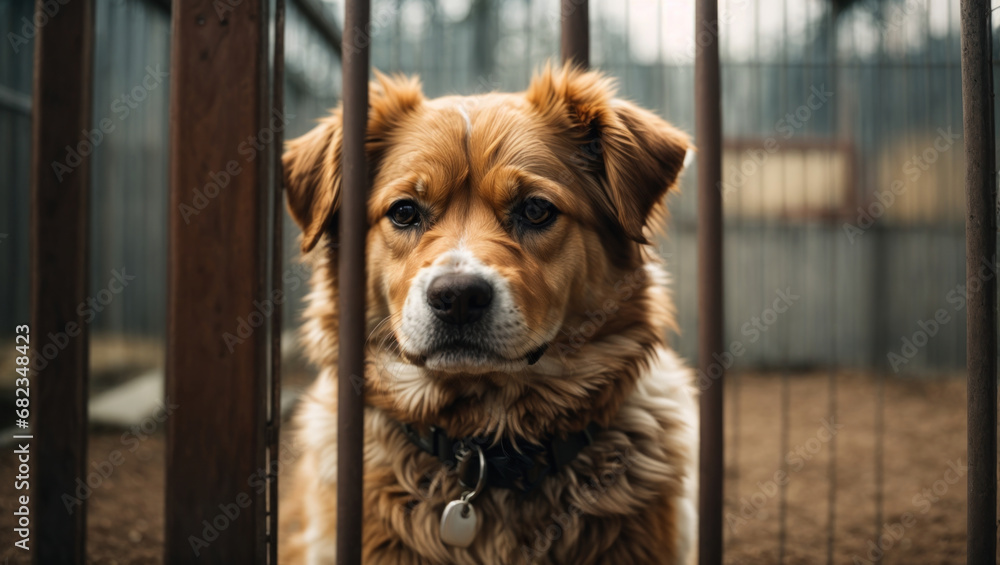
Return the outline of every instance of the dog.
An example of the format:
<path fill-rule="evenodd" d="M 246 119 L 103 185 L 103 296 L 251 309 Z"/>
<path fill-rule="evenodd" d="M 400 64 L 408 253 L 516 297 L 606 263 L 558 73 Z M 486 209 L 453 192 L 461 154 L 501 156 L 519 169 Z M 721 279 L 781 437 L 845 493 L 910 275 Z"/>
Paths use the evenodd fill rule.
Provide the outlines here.
<path fill-rule="evenodd" d="M 354 384 L 365 404 L 362 561 L 371 564 L 691 564 L 696 560 L 697 397 L 691 372 L 666 344 L 666 332 L 675 330 L 665 271 L 650 241 L 666 217 L 664 195 L 675 187 L 691 145 L 688 136 L 652 113 L 615 97 L 613 81 L 598 72 L 548 65 L 535 74 L 527 91 L 425 99 L 418 79 L 378 74 L 371 85 L 366 141 L 370 190 L 367 203 L 367 331 L 365 375 Z M 320 372 L 296 414 L 298 459 L 281 506 L 281 563 L 335 563 L 336 528 L 338 299 L 337 233 L 341 183 L 341 109 L 336 109 L 310 132 L 287 143 L 283 163 L 288 210 L 302 231 L 301 252 L 313 271 L 302 334 L 304 349 Z"/>

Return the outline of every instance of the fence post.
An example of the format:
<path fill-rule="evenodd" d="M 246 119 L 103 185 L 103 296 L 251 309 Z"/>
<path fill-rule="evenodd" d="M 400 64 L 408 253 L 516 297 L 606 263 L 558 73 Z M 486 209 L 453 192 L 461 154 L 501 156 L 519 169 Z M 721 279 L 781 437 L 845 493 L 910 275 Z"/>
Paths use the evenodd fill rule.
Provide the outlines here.
<path fill-rule="evenodd" d="M 345 8 L 343 43 L 343 151 L 342 156 L 343 184 L 342 207 L 340 212 L 339 279 L 340 304 L 339 348 L 337 529 L 337 558 L 342 565 L 360 565 L 361 559 L 363 492 L 363 458 L 364 422 L 363 390 L 357 391 L 353 381 L 364 377 L 365 303 L 365 245 L 367 230 L 367 198 L 368 186 L 366 158 L 364 146 L 368 115 L 369 49 L 371 40 L 369 26 L 370 0 L 347 0 Z"/>
<path fill-rule="evenodd" d="M 590 49 L 589 40 L 589 5 L 588 0 L 561 0 L 561 56 L 564 63 L 572 61 L 584 68 L 590 67 L 589 54 Z"/>
<path fill-rule="evenodd" d="M 272 188 L 270 241 L 272 262 L 270 285 L 274 292 L 282 292 L 284 267 L 283 256 L 283 219 L 285 211 L 284 202 L 282 160 L 284 135 L 283 131 L 275 131 L 272 143 L 273 183 Z M 282 312 L 280 304 L 274 304 L 271 322 L 271 340 L 269 344 L 271 357 L 269 390 L 267 454 L 268 461 L 278 461 L 280 454 L 280 431 L 282 419 L 281 406 L 281 366 Z M 284 74 L 285 0 L 275 0 L 275 28 L 272 71 L 272 107 L 284 111 Z M 279 490 L 277 475 L 269 482 L 267 531 L 268 535 L 268 563 L 274 565 L 278 563 Z"/>
<path fill-rule="evenodd" d="M 718 39 L 719 30 L 717 0 L 697 0 L 695 36 L 696 40 L 695 79 L 696 120 L 695 139 L 698 146 L 698 308 L 699 372 L 710 384 L 701 390 L 700 407 L 699 504 L 699 562 L 703 565 L 720 565 L 723 554 L 723 532 L 722 517 L 724 464 L 723 433 L 723 367 L 715 362 L 713 357 L 723 350 L 722 236 L 721 153 L 720 65 Z"/>
<path fill-rule="evenodd" d="M 31 322 L 29 335 L 33 372 L 30 411 L 32 429 L 23 431 L 26 436 L 35 436 L 31 455 L 32 485 L 28 493 L 33 510 L 31 549 L 35 563 L 85 563 L 86 499 L 68 509 L 63 500 L 63 494 L 75 495 L 77 478 L 86 478 L 89 331 L 77 307 L 86 301 L 88 282 L 89 234 L 89 152 L 79 151 L 82 160 L 74 167 L 67 163 L 67 147 L 77 148 L 83 139 L 80 131 L 91 131 L 92 54 L 94 4 L 86 0 L 58 5 L 56 14 L 45 14 L 42 0 L 36 2 L 35 13 L 44 15 L 47 23 L 40 25 L 35 39 L 32 132 L 31 191 Z M 65 340 L 65 348 L 52 339 L 53 334 Z M 58 346 L 51 357 L 45 349 Z"/>
<path fill-rule="evenodd" d="M 268 508 L 268 480 L 273 481 L 276 430 L 268 425 L 268 383 L 274 357 L 269 355 L 280 307 L 274 296 L 268 260 L 273 233 L 269 232 L 276 202 L 275 144 L 287 122 L 283 108 L 273 106 L 269 67 L 269 0 L 256 0 L 214 4 L 192 0 L 173 0 L 172 9 L 170 128 L 170 175 L 166 387 L 168 408 L 166 462 L 165 562 L 265 563 L 269 551 Z M 281 416 L 271 412 L 271 425 Z"/>
<path fill-rule="evenodd" d="M 966 229 L 968 307 L 967 311 L 968 427 L 968 525 L 967 554 L 969 563 L 996 563 L 997 434 L 997 367 L 996 190 L 994 141 L 995 129 L 992 92 L 993 83 L 990 62 L 990 2 L 986 0 L 961 0 L 962 39 L 962 79 L 967 208 Z"/>

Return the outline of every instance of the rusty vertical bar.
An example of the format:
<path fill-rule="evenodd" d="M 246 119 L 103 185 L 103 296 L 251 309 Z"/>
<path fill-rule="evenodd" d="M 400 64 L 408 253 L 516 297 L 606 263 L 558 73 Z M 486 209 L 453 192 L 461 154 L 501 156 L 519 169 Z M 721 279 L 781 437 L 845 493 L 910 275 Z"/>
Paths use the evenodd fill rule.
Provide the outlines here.
<path fill-rule="evenodd" d="M 340 215 L 339 279 L 340 290 L 338 446 L 337 525 L 337 558 L 340 565 L 357 565 L 361 563 L 364 414 L 363 397 L 357 393 L 352 381 L 364 377 L 365 303 L 365 243 L 367 231 L 367 167 L 364 147 L 368 112 L 369 40 L 370 0 L 347 0 L 345 8 L 343 43 L 343 152 L 342 156 L 343 184 L 342 207 Z"/>
<path fill-rule="evenodd" d="M 990 28 L 988 26 L 991 3 L 987 0 L 961 0 L 962 40 L 962 90 L 966 177 L 967 222 L 966 229 L 968 307 L 967 311 L 968 427 L 968 513 L 967 554 L 969 563 L 995 563 L 996 554 L 997 438 L 997 282 L 995 274 L 996 246 L 996 198 L 994 144 L 995 127 L 993 112 Z"/>
<path fill-rule="evenodd" d="M 703 565 L 720 565 L 723 555 L 723 529 L 722 518 L 724 462 L 723 435 L 723 369 L 712 361 L 723 349 L 722 222 L 721 179 L 721 149 L 720 64 L 718 38 L 717 0 L 697 0 L 695 33 L 697 49 L 695 62 L 696 142 L 699 148 L 698 161 L 698 308 L 699 372 L 707 377 L 708 386 L 702 389 L 700 401 L 699 512 L 699 562 Z"/>
<path fill-rule="evenodd" d="M 272 216 L 271 239 L 271 291 L 283 297 L 283 218 L 284 214 L 283 177 L 281 158 L 283 150 L 283 127 L 276 129 L 272 143 L 271 162 L 273 166 L 273 195 L 270 203 Z M 269 462 L 272 466 L 271 470 L 277 473 L 278 469 L 274 466 L 280 455 L 281 399 L 281 369 L 282 309 L 280 303 L 275 303 L 271 320 L 271 374 L 269 396 L 269 412 L 267 446 Z M 272 106 L 284 116 L 284 52 L 285 0 L 275 0 L 272 90 Z M 267 531 L 268 537 L 268 564 L 275 565 L 278 561 L 278 518 L 279 502 L 278 477 L 275 473 L 269 482 Z"/>
<path fill-rule="evenodd" d="M 210 0 L 175 0 L 172 4 L 170 132 L 170 183 L 166 398 L 176 407 L 167 422 L 165 535 L 165 563 L 264 563 L 266 559 L 267 396 L 269 317 L 274 315 L 275 301 L 268 289 L 267 233 L 274 168 L 263 163 L 274 158 L 274 133 L 283 127 L 283 114 L 271 112 L 268 80 L 269 0 L 227 3 L 222 11 Z"/>
<path fill-rule="evenodd" d="M 90 132 L 94 4 L 89 0 L 49 6 L 38 0 L 35 10 L 38 29 L 35 44 L 32 126 L 31 191 L 31 321 L 29 337 L 33 361 L 33 401 L 30 405 L 31 428 L 24 435 L 33 435 L 32 484 L 28 493 L 33 510 L 31 549 L 35 563 L 85 563 L 86 501 L 67 511 L 62 495 L 75 492 L 77 478 L 86 478 L 89 331 L 77 307 L 86 301 L 88 282 L 89 236 L 89 157 L 94 147 L 81 136 L 82 131 Z M 82 155 L 76 166 L 67 167 L 67 146 Z"/>
<path fill-rule="evenodd" d="M 589 39 L 589 0 L 561 0 L 561 40 L 560 45 L 562 62 L 566 63 L 571 61 L 580 66 L 585 68 L 589 67 L 590 62 L 589 57 L 590 48 Z"/>

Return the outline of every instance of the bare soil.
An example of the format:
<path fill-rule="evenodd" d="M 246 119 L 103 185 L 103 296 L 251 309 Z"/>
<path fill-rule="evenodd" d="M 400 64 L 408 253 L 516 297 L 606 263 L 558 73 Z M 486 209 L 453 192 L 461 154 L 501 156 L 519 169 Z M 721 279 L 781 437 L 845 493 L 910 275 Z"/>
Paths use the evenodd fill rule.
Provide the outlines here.
<path fill-rule="evenodd" d="M 961 471 L 966 463 L 965 380 L 956 378 L 924 380 L 885 377 L 881 387 L 877 378 L 839 371 L 836 381 L 836 417 L 830 418 L 831 381 L 828 374 L 741 376 L 727 392 L 727 429 L 726 562 L 754 565 L 828 563 L 831 514 L 833 521 L 833 563 L 946 564 L 965 563 L 966 477 Z M 878 487 L 876 428 L 880 390 L 883 398 L 882 489 Z M 780 489 L 775 494 L 776 472 L 787 471 L 784 552 L 780 546 L 782 505 Z M 782 446 L 782 398 L 787 383 L 788 446 Z M 831 442 L 824 420 L 839 427 Z M 836 497 L 831 512 L 831 483 Z"/>

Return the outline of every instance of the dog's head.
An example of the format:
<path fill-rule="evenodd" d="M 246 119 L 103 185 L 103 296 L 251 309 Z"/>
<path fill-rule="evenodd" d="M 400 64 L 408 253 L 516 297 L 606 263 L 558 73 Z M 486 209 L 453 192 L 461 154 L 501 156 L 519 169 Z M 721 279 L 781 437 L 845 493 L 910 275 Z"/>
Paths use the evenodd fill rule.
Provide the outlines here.
<path fill-rule="evenodd" d="M 642 248 L 662 211 L 664 194 L 675 184 L 689 146 L 688 137 L 653 114 L 615 97 L 609 80 L 599 74 L 568 68 L 542 71 L 524 93 L 424 99 L 417 81 L 380 76 L 372 86 L 366 148 L 371 190 L 368 202 L 368 299 L 372 344 L 392 343 L 391 354 L 427 382 L 474 382 L 467 375 L 487 376 L 489 380 L 528 382 L 539 377 L 546 362 L 561 364 L 585 350 L 588 342 L 633 328 L 650 317 L 650 305 L 638 298 L 646 286 Z M 338 110 L 311 132 L 289 143 L 283 162 L 289 210 L 303 231 L 302 250 L 308 252 L 326 237 L 321 254 L 335 256 L 340 180 L 341 119 Z M 646 333 L 663 334 L 661 327 Z"/>

